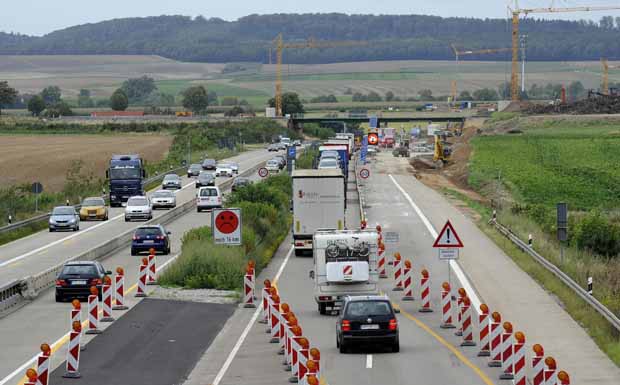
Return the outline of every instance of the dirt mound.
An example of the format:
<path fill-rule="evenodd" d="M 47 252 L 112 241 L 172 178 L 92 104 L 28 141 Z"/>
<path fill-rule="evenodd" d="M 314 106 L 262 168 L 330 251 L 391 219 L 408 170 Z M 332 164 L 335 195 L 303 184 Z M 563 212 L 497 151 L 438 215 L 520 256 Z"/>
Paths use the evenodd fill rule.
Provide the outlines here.
<path fill-rule="evenodd" d="M 612 96 L 598 95 L 571 103 L 536 105 L 531 105 L 523 111 L 528 114 L 573 114 L 577 115 L 590 114 L 613 114 L 620 113 L 620 96 Z"/>

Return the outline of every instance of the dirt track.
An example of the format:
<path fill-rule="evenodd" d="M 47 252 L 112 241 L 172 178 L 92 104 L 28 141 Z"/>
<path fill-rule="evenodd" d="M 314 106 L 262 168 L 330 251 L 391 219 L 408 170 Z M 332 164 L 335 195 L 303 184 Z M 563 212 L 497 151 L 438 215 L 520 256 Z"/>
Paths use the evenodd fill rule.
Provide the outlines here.
<path fill-rule="evenodd" d="M 137 153 L 143 155 L 149 162 L 164 159 L 173 137 L 165 135 L 118 135 L 0 135 L 0 186 L 4 187 L 19 183 L 28 183 L 39 180 L 47 191 L 58 191 L 63 187 L 67 170 L 73 160 L 82 160 L 86 169 L 91 170 L 96 177 L 105 177 L 105 170 L 111 154 Z"/>

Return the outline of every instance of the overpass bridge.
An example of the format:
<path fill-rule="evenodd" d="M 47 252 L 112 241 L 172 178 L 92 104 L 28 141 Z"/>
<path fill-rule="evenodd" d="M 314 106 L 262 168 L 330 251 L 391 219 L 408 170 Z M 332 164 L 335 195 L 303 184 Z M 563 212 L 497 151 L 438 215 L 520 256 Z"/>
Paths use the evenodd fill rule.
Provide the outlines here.
<path fill-rule="evenodd" d="M 379 127 L 386 126 L 392 123 L 406 123 L 419 122 L 444 123 L 463 124 L 468 117 L 472 117 L 464 114 L 424 114 L 420 114 L 385 116 L 377 116 L 377 123 Z M 290 116 L 288 123 L 290 128 L 302 128 L 304 123 L 317 123 L 323 125 L 332 125 L 336 123 L 366 123 L 370 121 L 370 116 L 361 114 L 359 115 L 345 114 L 333 116 L 311 116 L 300 114 Z"/>

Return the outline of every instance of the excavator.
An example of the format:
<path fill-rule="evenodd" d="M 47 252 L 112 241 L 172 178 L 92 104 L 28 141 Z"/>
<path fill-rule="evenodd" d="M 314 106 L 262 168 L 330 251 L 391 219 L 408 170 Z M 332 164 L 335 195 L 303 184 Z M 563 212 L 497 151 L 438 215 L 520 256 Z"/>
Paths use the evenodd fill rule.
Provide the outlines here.
<path fill-rule="evenodd" d="M 446 146 L 447 142 L 444 142 L 440 134 L 434 136 L 435 143 L 434 148 L 434 153 L 433 160 L 436 165 L 441 161 L 439 168 L 445 164 L 450 160 L 452 153 L 452 149 Z"/>

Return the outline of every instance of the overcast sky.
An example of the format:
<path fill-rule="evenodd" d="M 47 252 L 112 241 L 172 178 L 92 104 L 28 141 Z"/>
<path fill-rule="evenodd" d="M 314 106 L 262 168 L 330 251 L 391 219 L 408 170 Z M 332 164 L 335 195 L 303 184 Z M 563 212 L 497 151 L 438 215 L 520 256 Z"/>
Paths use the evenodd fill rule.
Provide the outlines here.
<path fill-rule="evenodd" d="M 388 1 L 366 0 L 318 0 L 306 1 L 244 0 L 230 1 L 196 0 L 107 0 L 103 1 L 83 0 L 21 0 L 17 1 L 1 0 L 3 4 L 0 10 L 0 31 L 17 32 L 32 35 L 42 35 L 58 29 L 80 24 L 97 22 L 114 18 L 149 16 L 167 14 L 179 14 L 192 16 L 219 17 L 230 21 L 249 14 L 281 13 L 334 12 L 365 14 L 427 14 L 443 16 L 456 16 L 486 18 L 499 18 L 506 17 L 508 0 L 398 0 Z M 620 5 L 620 0 L 555 0 L 556 6 L 602 5 Z M 548 17 L 567 19 L 589 18 L 597 20 L 605 13 L 620 17 L 620 11 L 556 14 Z M 521 8 L 549 6 L 553 0 L 520 0 Z"/>

